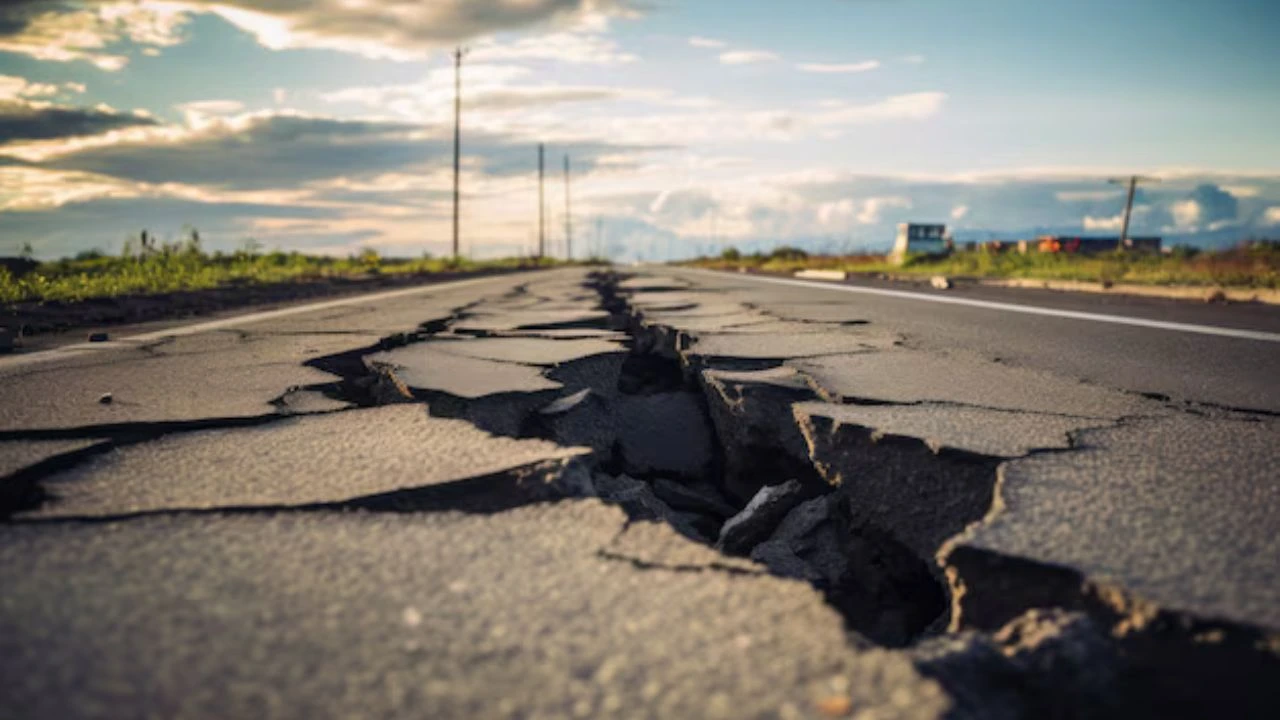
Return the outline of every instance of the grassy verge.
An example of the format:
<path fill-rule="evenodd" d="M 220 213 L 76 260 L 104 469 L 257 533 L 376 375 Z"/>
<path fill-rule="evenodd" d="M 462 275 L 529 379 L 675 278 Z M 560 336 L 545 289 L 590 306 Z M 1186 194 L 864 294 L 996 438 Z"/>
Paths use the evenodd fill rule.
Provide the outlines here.
<path fill-rule="evenodd" d="M 770 254 L 741 255 L 729 249 L 719 258 L 700 258 L 689 263 L 701 267 L 724 269 L 748 268 L 768 272 L 790 273 L 803 269 L 834 269 L 853 273 L 992 278 L 1016 278 L 1162 285 L 1209 286 L 1277 289 L 1280 285 L 1280 242 L 1270 241 L 1215 252 L 1178 248 L 1168 254 L 1116 252 L 1092 256 L 1061 254 L 971 251 L 956 253 L 941 260 L 914 256 L 901 266 L 891 264 L 880 255 L 812 256 L 793 248 L 781 248 Z"/>
<path fill-rule="evenodd" d="M 192 246 L 184 247 L 166 247 L 136 255 L 119 257 L 88 253 L 75 258 L 41 263 L 29 272 L 17 275 L 0 265 L 0 305 L 50 301 L 77 302 L 94 299 L 242 286 L 386 276 L 410 276 L 555 264 L 552 260 L 509 259 L 478 261 L 430 258 L 410 259 L 386 259 L 369 250 L 359 256 L 342 259 L 278 252 L 260 254 L 248 252 L 207 254 Z"/>

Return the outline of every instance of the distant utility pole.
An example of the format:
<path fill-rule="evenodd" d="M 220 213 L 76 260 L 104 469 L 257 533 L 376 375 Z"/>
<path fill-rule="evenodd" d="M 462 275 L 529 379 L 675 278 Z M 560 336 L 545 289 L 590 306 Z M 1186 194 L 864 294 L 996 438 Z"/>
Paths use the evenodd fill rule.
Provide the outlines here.
<path fill-rule="evenodd" d="M 453 217 L 452 254 L 455 259 L 460 258 L 459 237 L 460 176 L 461 132 L 461 67 L 465 51 L 460 45 L 454 52 L 455 66 L 455 117 L 453 181 Z"/>
<path fill-rule="evenodd" d="M 1136 175 L 1125 178 L 1112 178 L 1108 181 L 1112 184 L 1128 185 L 1127 200 L 1122 225 L 1122 232 L 1119 246 L 1123 248 L 1128 246 L 1129 231 L 1132 209 L 1138 183 L 1156 183 L 1161 181 L 1156 178 Z"/>
<path fill-rule="evenodd" d="M 538 217 L 539 221 L 537 258 L 542 259 L 545 254 L 545 236 L 546 232 L 544 188 L 545 176 L 545 146 L 541 142 L 538 147 L 538 178 L 539 182 L 538 193 L 539 210 Z"/>
<path fill-rule="evenodd" d="M 570 182 L 570 161 L 569 156 L 567 153 L 564 157 L 565 197 L 565 226 L 566 248 L 566 259 L 571 260 L 573 258 L 572 245 L 571 193 Z"/>

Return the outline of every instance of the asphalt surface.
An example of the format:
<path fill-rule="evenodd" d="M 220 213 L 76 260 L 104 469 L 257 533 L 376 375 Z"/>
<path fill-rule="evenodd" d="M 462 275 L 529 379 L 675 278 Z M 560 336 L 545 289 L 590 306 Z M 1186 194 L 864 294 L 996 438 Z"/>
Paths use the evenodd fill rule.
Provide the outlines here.
<path fill-rule="evenodd" d="M 1024 314 L 975 307 L 778 284 L 732 275 L 674 271 L 664 274 L 704 290 L 716 305 L 737 300 L 768 318 L 796 322 L 867 322 L 843 327 L 850 337 L 877 327 L 897 334 L 896 348 L 870 353 L 840 353 L 810 359 L 802 346 L 787 364 L 808 378 L 822 398 L 838 404 L 804 403 L 794 407 L 803 426 L 811 415 L 824 417 L 824 432 L 843 425 L 865 428 L 879 436 L 915 438 L 934 450 L 952 449 L 983 456 L 1019 460 L 1005 465 L 993 512 L 946 550 L 969 546 L 1050 566 L 1070 568 L 1099 583 L 1116 584 L 1163 608 L 1185 610 L 1196 616 L 1280 629 L 1280 619 L 1273 615 L 1280 583 L 1270 566 L 1280 554 L 1280 420 L 1280 343 Z M 714 333 L 694 331 L 688 353 L 717 352 L 725 338 L 753 344 L 762 353 L 785 352 L 792 337 L 750 332 L 753 322 Z M 1184 309 L 1162 305 L 1162 320 L 1199 323 L 1229 314 L 1235 308 L 1190 304 Z M 811 439 L 811 452 L 824 449 L 820 437 Z M 1267 324 L 1253 307 L 1253 327 Z M 1023 295 L 1012 292 L 1000 302 L 1017 302 Z M 1078 310 L 1084 299 L 1069 300 Z"/>
<path fill-rule="evenodd" d="M 909 347 L 943 353 L 960 348 L 1012 366 L 1041 370 L 1119 390 L 1166 395 L 1176 399 L 1280 413 L 1280 346 L 1273 342 L 1206 336 L 1149 328 L 995 311 L 982 308 L 862 294 L 854 295 L 813 287 L 783 286 L 734 274 L 673 271 L 673 276 L 696 282 L 707 289 L 767 309 L 771 316 L 785 320 L 831 320 L 829 305 L 844 306 L 860 319 L 902 333 Z M 927 296 L 962 297 L 1138 318 L 1280 333 L 1280 306 L 1208 305 L 1202 303 L 1115 298 L 1038 291 L 988 288 L 945 291 L 911 288 L 909 292 Z"/>
<path fill-rule="evenodd" d="M 911 706 L 882 716 L 927 716 L 947 705 L 940 690 L 901 657 L 881 658 L 875 673 L 859 672 L 860 652 L 845 640 L 839 617 L 807 586 L 760 575 L 639 569 L 625 558 L 601 555 L 627 521 L 622 512 L 593 500 L 518 508 L 497 516 L 436 513 L 409 516 L 355 515 L 186 516 L 145 518 L 110 526 L 76 524 L 6 527 L 0 547 L 6 589 L 0 618 L 4 707 L 22 717 L 246 717 L 273 718 L 358 717 L 759 717 L 806 714 L 817 700 L 856 689 L 861 707 L 893 709 L 895 694 L 911 697 Z M 689 544 L 665 527 L 646 544 Z"/>
<path fill-rule="evenodd" d="M 735 275 L 643 267 L 618 284 L 573 269 L 497 277 L 191 326 L 144 328 L 106 343 L 0 358 L 0 672 L 0 707 L 23 717 L 1039 717 L 1048 686 L 1063 707 L 1131 688 L 1121 680 L 1085 683 L 1065 667 L 1114 668 L 1114 638 L 1139 626 L 1133 607 L 1177 619 L 1158 629 L 1172 663 L 1216 625 L 1276 641 L 1280 602 L 1280 343 L 776 283 Z M 944 295 L 1268 333 L 1280 328 L 1280 310 L 982 289 Z M 756 489 L 799 476 L 804 488 L 766 521 L 745 506 Z M 763 551 L 730 558 L 713 549 L 720 528 L 735 512 Z M 991 632 L 1035 607 L 1089 614 L 1036 616 L 1052 633 Z M 1108 614 L 1075 596 L 1104 587 Z M 1074 580 L 1046 589 L 1044 573 L 1070 573 Z M 958 558 L 996 558 L 979 568 Z"/>

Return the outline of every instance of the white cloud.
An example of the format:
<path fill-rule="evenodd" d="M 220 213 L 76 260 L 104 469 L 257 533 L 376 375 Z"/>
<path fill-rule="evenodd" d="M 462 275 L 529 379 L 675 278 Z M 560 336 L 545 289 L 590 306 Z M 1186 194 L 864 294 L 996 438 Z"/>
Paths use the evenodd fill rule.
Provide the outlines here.
<path fill-rule="evenodd" d="M 475 50 L 487 54 L 487 59 L 539 58 L 586 62 L 583 58 L 608 58 L 611 63 L 631 60 L 612 48 L 582 40 L 604 32 L 609 15 L 634 16 L 627 0 L 383 0 L 368 2 L 345 0 L 182 0 L 218 14 L 257 37 L 262 45 L 275 49 L 306 47 L 325 48 L 396 60 L 420 59 L 432 50 L 502 32 L 549 24 L 557 31 L 536 41 L 525 37 L 509 47 L 484 38 Z"/>
<path fill-rule="evenodd" d="M 877 196 L 863 199 L 859 201 L 849 198 L 822 203 L 817 206 L 816 217 L 821 226 L 845 226 L 850 219 L 861 225 L 875 225 L 882 221 L 884 211 L 891 208 L 908 209 L 912 207 L 911 198 L 900 196 Z M 788 204 L 792 204 L 795 200 L 789 200 Z"/>
<path fill-rule="evenodd" d="M 692 112 L 646 112 L 638 114 L 583 113 L 568 117 L 563 114 L 537 113 L 507 113 L 493 129 L 518 129 L 522 134 L 552 142 L 574 142 L 586 138 L 647 145 L 698 147 L 713 151 L 715 147 L 745 141 L 790 142 L 805 138 L 816 139 L 851 127 L 877 123 L 926 119 L 937 113 L 946 97 L 943 93 L 921 93 L 904 96 L 896 96 L 865 104 L 846 104 L 813 111 L 756 109 L 719 105 Z M 625 90 L 620 96 L 678 108 L 683 107 L 682 99 Z"/>
<path fill-rule="evenodd" d="M 855 210 L 855 206 L 853 201 L 849 199 L 845 199 L 837 201 L 821 204 L 818 209 L 817 214 L 820 223 L 828 225 L 832 224 L 841 219 L 847 218 L 853 215 Z"/>
<path fill-rule="evenodd" d="M 199 127 L 215 119 L 235 115 L 242 112 L 245 108 L 244 103 L 234 100 L 206 100 L 181 104 L 176 107 L 184 116 L 188 124 L 194 127 Z"/>
<path fill-rule="evenodd" d="M 1261 191 L 1257 186 L 1243 185 L 1223 185 L 1219 187 L 1224 191 L 1238 198 L 1250 198 L 1257 197 Z"/>
<path fill-rule="evenodd" d="M 880 67 L 880 62 L 875 59 L 856 63 L 841 64 L 802 63 L 795 66 L 800 70 L 805 72 L 825 74 L 850 74 L 870 71 Z"/>
<path fill-rule="evenodd" d="M 1186 199 L 1174 203 L 1170 208 L 1175 224 L 1179 228 L 1188 229 L 1195 228 L 1199 223 L 1202 211 L 1200 204 L 1195 199 Z"/>
<path fill-rule="evenodd" d="M 32 98 L 45 97 L 58 94 L 60 90 L 57 85 L 45 83 L 33 83 L 24 78 L 16 76 L 0 75 L 0 101 L 14 100 L 22 98 Z"/>
<path fill-rule="evenodd" d="M 832 108 L 812 116 L 812 121 L 819 125 L 842 125 L 900 119 L 924 119 L 937 114 L 946 100 L 947 94 L 940 92 L 921 92 L 890 97 L 874 103 L 859 105 L 844 105 Z"/>
<path fill-rule="evenodd" d="M 172 2 L 129 3 L 94 0 L 85 5 L 25 3 L 20 2 L 0 9 L 0 21 L 7 21 L 18 29 L 0 37 L 0 51 L 24 54 L 39 60 L 61 62 L 84 60 L 105 71 L 116 71 L 125 67 L 129 58 L 105 50 L 111 45 L 126 40 L 149 47 L 173 45 L 181 41 L 181 29 L 186 20 L 185 6 Z"/>
<path fill-rule="evenodd" d="M 532 113 L 563 104 L 605 101 L 626 97 L 660 103 L 677 102 L 661 91 L 625 90 L 599 85 L 517 84 L 532 74 L 528 68 L 515 65 L 481 64 L 464 66 L 463 75 L 464 88 L 463 103 L 471 127 L 498 131 L 515 126 L 529 128 L 540 123 L 556 124 L 563 122 L 558 116 Z M 453 68 L 430 71 L 424 81 L 412 84 L 347 88 L 319 94 L 319 99 L 331 104 L 354 104 L 415 121 L 445 121 L 451 119 L 454 88 Z"/>
<path fill-rule="evenodd" d="M 92 173 L 49 170 L 39 168 L 9 167 L 0 169 L 0 211 L 44 210 L 57 208 L 69 203 L 80 202 L 103 197 L 138 197 L 141 193 L 140 188 L 134 183 Z"/>
<path fill-rule="evenodd" d="M 104 49 L 126 39 L 151 50 L 181 42 L 181 28 L 194 13 L 213 13 L 255 37 L 261 45 L 272 49 L 323 48 L 394 60 L 423 59 L 433 50 L 469 40 L 533 26 L 548 26 L 557 33 L 547 36 L 548 54 L 600 57 L 603 45 L 584 45 L 581 39 L 605 32 L 609 17 L 635 17 L 630 0 L 148 0 L 139 3 L 120 0 L 81 0 L 75 3 L 47 3 L 29 0 L 0 7 L 0 24 L 18 28 L 0 39 L 0 51 L 16 52 L 51 61 L 86 60 L 105 70 L 119 70 L 129 59 Z M 531 47 L 509 50 L 537 57 Z M 611 57 L 625 54 L 606 51 Z"/>
<path fill-rule="evenodd" d="M 908 209 L 912 207 L 912 202 L 909 198 L 898 196 L 886 196 L 869 198 L 863 201 L 861 210 L 855 218 L 860 224 L 869 225 L 880 223 L 882 213 L 885 209 L 894 208 Z"/>
<path fill-rule="evenodd" d="M 637 55 L 623 51 L 615 41 L 600 34 L 576 32 L 558 32 L 552 34 L 524 37 L 514 41 L 504 43 L 489 39 L 474 45 L 471 54 L 473 60 L 483 62 L 498 62 L 532 60 L 548 60 L 572 64 L 608 66 L 635 62 L 640 59 Z"/>
<path fill-rule="evenodd" d="M 721 64 L 728 65 L 735 65 L 752 64 L 775 61 L 781 58 L 776 53 L 765 51 L 738 50 L 724 52 L 719 55 L 719 60 Z"/>
<path fill-rule="evenodd" d="M 953 220 L 960 220 L 967 216 L 969 212 L 969 206 L 961 204 L 952 208 L 950 216 Z"/>
<path fill-rule="evenodd" d="M 689 46 L 700 48 L 715 49 L 721 49 L 727 47 L 727 43 L 723 41 L 704 37 L 695 36 L 688 39 Z"/>
<path fill-rule="evenodd" d="M 1280 206 L 1271 206 L 1266 209 L 1263 214 L 1263 223 L 1269 226 L 1280 226 Z"/>
<path fill-rule="evenodd" d="M 1118 190 L 1088 190 L 1086 191 L 1060 191 L 1055 193 L 1055 198 L 1060 202 L 1104 201 L 1125 196 L 1124 191 Z"/>
<path fill-rule="evenodd" d="M 1123 215 L 1116 215 L 1109 217 L 1101 217 L 1087 216 L 1083 218 L 1082 225 L 1086 231 L 1121 231 L 1123 224 Z"/>
<path fill-rule="evenodd" d="M 151 0 L 143 3 L 128 3 L 116 2 L 105 5 L 98 10 L 99 17 L 106 23 L 115 25 L 121 34 L 136 43 L 154 48 L 172 46 L 182 42 L 182 29 L 188 20 L 185 6 L 180 2 Z"/>

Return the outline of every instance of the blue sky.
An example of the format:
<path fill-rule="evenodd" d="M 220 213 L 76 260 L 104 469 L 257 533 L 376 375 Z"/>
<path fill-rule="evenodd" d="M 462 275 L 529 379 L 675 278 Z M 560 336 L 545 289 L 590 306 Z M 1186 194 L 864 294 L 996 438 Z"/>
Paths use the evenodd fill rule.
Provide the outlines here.
<path fill-rule="evenodd" d="M 546 141 L 556 170 L 565 151 L 575 159 L 574 218 L 579 228 L 603 227 L 608 251 L 623 258 L 793 243 L 828 249 L 883 249 L 901 220 L 946 221 L 960 238 L 1017 237 L 1042 232 L 1115 234 L 1123 198 L 1107 177 L 1135 172 L 1159 177 L 1138 196 L 1134 231 L 1211 246 L 1280 232 L 1280 47 L 1271 35 L 1280 24 L 1280 5 L 1266 0 L 1154 0 L 1047 2 L 1000 0 L 730 0 L 386 0 L 359 5 L 328 0 L 20 0 L 0 6 L 0 236 L 14 247 L 29 241 L 43 257 L 118 246 L 144 227 L 165 238 L 195 224 L 211 246 L 230 249 L 252 236 L 268 246 L 343 254 L 371 246 L 390 254 L 442 253 L 449 239 L 451 68 L 447 50 L 459 42 L 471 48 L 465 72 L 464 246 L 476 256 L 529 252 L 536 228 L 535 145 Z M 553 229 L 562 227 L 563 194 L 558 181 L 549 190 Z"/>

